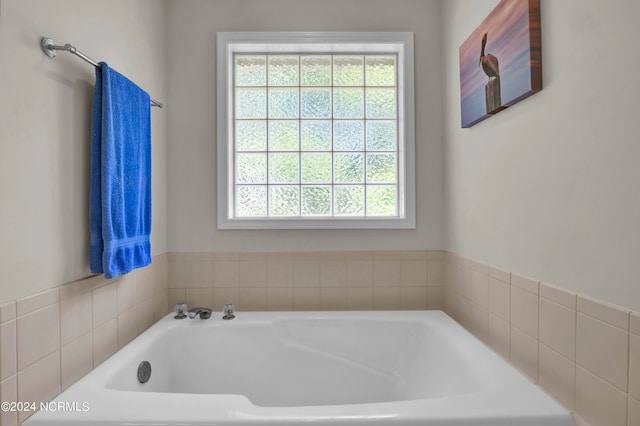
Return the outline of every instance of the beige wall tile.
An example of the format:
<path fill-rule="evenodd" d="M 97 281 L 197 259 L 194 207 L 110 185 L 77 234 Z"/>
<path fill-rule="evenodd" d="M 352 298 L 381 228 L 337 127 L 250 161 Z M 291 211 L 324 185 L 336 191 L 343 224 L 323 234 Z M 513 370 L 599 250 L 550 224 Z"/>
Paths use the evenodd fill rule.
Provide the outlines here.
<path fill-rule="evenodd" d="M 426 253 L 427 260 L 434 260 L 445 261 L 446 251 L 442 250 L 428 250 L 424 253 Z"/>
<path fill-rule="evenodd" d="M 16 318 L 16 305 L 15 301 L 10 301 L 0 305 L 0 323 L 3 323 L 7 321 L 12 320 Z"/>
<path fill-rule="evenodd" d="M 489 309 L 489 279 L 487 275 L 480 273 L 476 271 L 470 271 L 470 284 L 469 288 L 470 292 L 468 296 L 471 300 L 486 309 Z"/>
<path fill-rule="evenodd" d="M 106 279 L 104 275 L 100 274 L 101 275 L 93 275 L 91 278 L 92 287 L 93 291 L 94 291 L 102 287 L 114 284 L 121 279 L 121 276 L 110 279 Z"/>
<path fill-rule="evenodd" d="M 186 255 L 186 261 L 187 263 L 192 262 L 208 262 L 213 261 L 214 257 L 215 256 L 213 252 L 187 252 Z"/>
<path fill-rule="evenodd" d="M 504 358 L 508 360 L 510 359 L 510 327 L 509 323 L 495 315 L 490 313 L 489 316 L 489 343 L 490 347 Z"/>
<path fill-rule="evenodd" d="M 232 304 L 236 307 L 238 307 L 240 302 L 239 293 L 239 288 L 213 288 L 213 294 L 212 309 L 216 312 L 222 312 L 226 304 Z"/>
<path fill-rule="evenodd" d="M 339 260 L 323 260 L 320 265 L 320 287 L 346 287 L 347 283 L 347 261 Z"/>
<path fill-rule="evenodd" d="M 186 303 L 186 289 L 168 289 L 167 293 L 168 295 L 168 300 L 167 310 L 170 312 L 174 312 L 176 303 Z"/>
<path fill-rule="evenodd" d="M 78 380 L 93 369 L 93 340 L 92 333 L 90 332 L 66 345 L 62 346 L 60 353 L 61 361 L 61 389 L 65 389 Z"/>
<path fill-rule="evenodd" d="M 629 371 L 629 394 L 639 400 L 640 400 L 640 336 L 633 334 L 630 334 Z"/>
<path fill-rule="evenodd" d="M 219 288 L 239 287 L 239 260 L 233 260 L 215 259 L 213 265 L 213 287 Z"/>
<path fill-rule="evenodd" d="M 347 263 L 347 284 L 349 287 L 362 288 L 371 288 L 373 285 L 373 260 L 349 260 Z"/>
<path fill-rule="evenodd" d="M 142 333 L 154 324 L 154 306 L 153 299 L 149 299 L 137 305 L 135 309 L 136 314 L 137 328 L 137 335 Z"/>
<path fill-rule="evenodd" d="M 28 366 L 60 348 L 60 329 L 59 308 L 57 303 L 23 316 L 17 318 L 16 328 L 17 344 L 17 365 L 18 371 Z"/>
<path fill-rule="evenodd" d="M 117 311 L 118 313 L 131 308 L 137 304 L 137 295 L 139 283 L 140 270 L 135 270 L 122 276 L 115 285 L 117 297 Z"/>
<path fill-rule="evenodd" d="M 460 323 L 463 327 L 472 332 L 471 311 L 473 307 L 473 303 L 468 299 L 464 297 L 459 297 L 456 302 L 457 314 L 456 321 Z"/>
<path fill-rule="evenodd" d="M 427 287 L 427 260 L 401 260 L 401 287 Z"/>
<path fill-rule="evenodd" d="M 347 288 L 346 293 L 346 302 L 348 310 L 374 310 L 374 296 L 372 287 L 367 288 Z"/>
<path fill-rule="evenodd" d="M 206 289 L 202 288 L 187 288 L 186 291 L 186 302 L 189 308 L 201 307 L 205 307 L 209 308 L 212 306 L 213 298 L 213 289 L 209 288 Z"/>
<path fill-rule="evenodd" d="M 136 293 L 136 303 L 141 303 L 148 300 L 152 299 L 155 291 L 156 291 L 154 279 L 153 269 L 155 266 L 151 265 L 144 268 L 139 269 L 135 271 Z M 211 273 L 208 279 L 211 280 Z"/>
<path fill-rule="evenodd" d="M 294 309 L 297 310 L 311 310 L 309 311 L 319 310 L 321 305 L 320 292 L 320 287 L 309 287 L 307 288 L 294 288 L 293 295 Z"/>
<path fill-rule="evenodd" d="M 627 426 L 627 395 L 591 373 L 578 366 L 576 369 L 576 410 L 584 420 L 591 425 L 600 426 Z"/>
<path fill-rule="evenodd" d="M 267 288 L 267 301 L 266 299 L 267 310 L 272 311 L 289 311 L 293 310 L 294 306 L 293 301 L 293 289 L 289 287 L 290 288 L 281 287 L 283 288 L 276 287 L 274 288 Z"/>
<path fill-rule="evenodd" d="M 117 286 L 116 281 L 112 283 L 93 290 L 93 327 L 94 329 L 103 324 L 117 317 Z"/>
<path fill-rule="evenodd" d="M 118 282 L 116 286 L 117 296 L 117 312 L 120 313 L 128 310 L 134 307 L 137 303 L 137 283 L 135 279 L 123 279 Z"/>
<path fill-rule="evenodd" d="M 266 283 L 267 287 L 272 287 L 289 288 L 293 286 L 293 262 L 289 255 L 276 256 L 272 254 L 267 261 L 267 281 Z"/>
<path fill-rule="evenodd" d="M 118 326 L 117 319 L 115 318 L 111 320 L 93 330 L 93 364 L 94 368 L 100 364 L 118 350 L 118 343 L 117 336 Z"/>
<path fill-rule="evenodd" d="M 485 263 L 473 260 L 471 260 L 470 263 L 470 269 L 483 275 L 488 276 L 489 272 L 489 265 L 485 264 Z"/>
<path fill-rule="evenodd" d="M 426 252 L 427 260 L 435 260 L 444 261 L 445 259 L 446 251 L 442 250 L 427 250 Z"/>
<path fill-rule="evenodd" d="M 169 253 L 168 260 L 168 288 L 186 288 L 186 256 L 182 253 L 178 253 L 183 255 L 178 257 L 173 255 L 179 254 L 177 253 Z"/>
<path fill-rule="evenodd" d="M 399 287 L 401 283 L 400 280 L 400 260 L 388 260 L 376 259 L 373 264 L 373 282 L 375 287 Z"/>
<path fill-rule="evenodd" d="M 154 258 L 154 262 L 151 267 L 151 270 L 149 275 L 149 279 L 153 282 L 154 294 L 159 291 L 166 291 L 168 288 L 168 273 L 169 271 L 167 258 L 166 253 L 165 255 L 161 255 Z"/>
<path fill-rule="evenodd" d="M 186 262 L 187 253 L 185 252 L 168 252 L 167 255 L 167 260 L 169 263 L 173 263 Z"/>
<path fill-rule="evenodd" d="M 397 287 L 376 287 L 373 289 L 374 305 L 374 310 L 399 310 L 401 307 L 401 289 Z"/>
<path fill-rule="evenodd" d="M 61 345 L 65 345 L 92 330 L 92 319 L 93 313 L 92 292 L 85 292 L 85 293 L 66 299 L 60 301 L 60 333 Z"/>
<path fill-rule="evenodd" d="M 19 299 L 16 302 L 16 312 L 17 316 L 22 316 L 59 302 L 59 292 L 57 288 L 55 288 L 34 295 Z"/>
<path fill-rule="evenodd" d="M 456 319 L 457 315 L 457 298 L 459 297 L 456 292 L 452 291 L 447 286 L 445 289 L 445 293 L 444 310 L 451 318 Z"/>
<path fill-rule="evenodd" d="M 628 426 L 635 426 L 640 425 L 640 400 L 637 400 L 632 397 L 629 397 L 628 402 Z"/>
<path fill-rule="evenodd" d="M 134 308 L 119 314 L 117 320 L 118 335 L 117 337 L 118 349 L 123 347 L 137 336 L 137 324 L 136 309 Z"/>
<path fill-rule="evenodd" d="M 76 297 L 85 293 L 92 291 L 92 287 L 93 277 L 87 277 L 58 287 L 59 293 L 59 301 L 61 301 Z"/>
<path fill-rule="evenodd" d="M 316 287 L 320 287 L 320 262 L 315 254 L 311 253 L 307 254 L 298 254 L 294 256 L 293 262 L 293 286 L 301 288 Z"/>
<path fill-rule="evenodd" d="M 238 262 L 240 259 L 240 253 L 232 252 L 214 252 L 213 255 L 213 260 L 214 262 L 221 261 L 234 261 Z"/>
<path fill-rule="evenodd" d="M 347 307 L 346 292 L 346 288 L 332 287 L 323 287 L 320 291 L 320 300 L 321 306 L 323 310 L 345 310 Z"/>
<path fill-rule="evenodd" d="M 521 371 L 533 381 L 536 382 L 538 378 L 538 341 L 529 335 L 521 331 L 515 327 L 511 327 L 511 341 L 510 354 L 512 363 Z"/>
<path fill-rule="evenodd" d="M 538 339 L 538 296 L 515 286 L 511 286 L 510 292 L 511 296 L 510 314 L 511 324 L 517 327 L 534 338 Z"/>
<path fill-rule="evenodd" d="M 459 254 L 450 252 L 446 252 L 448 253 L 455 264 L 468 268 L 470 264 L 470 259 L 463 256 Z"/>
<path fill-rule="evenodd" d="M 427 287 L 427 309 L 432 310 L 442 310 L 444 307 L 444 293 L 445 295 L 444 287 L 440 286 L 435 287 Z"/>
<path fill-rule="evenodd" d="M 426 309 L 428 305 L 427 298 L 427 287 L 402 287 L 401 290 L 401 309 L 406 310 L 422 310 Z"/>
<path fill-rule="evenodd" d="M 577 317 L 576 344 L 576 360 L 577 364 L 622 390 L 627 392 L 628 371 L 628 344 L 629 334 L 621 329 L 579 313 Z"/>
<path fill-rule="evenodd" d="M 239 287 L 250 287 L 254 288 L 259 287 L 266 287 L 266 257 L 262 256 L 256 257 L 258 258 L 249 257 L 245 259 L 242 256 L 239 265 Z"/>
<path fill-rule="evenodd" d="M 616 306 L 597 300 L 580 295 L 578 295 L 577 302 L 577 311 L 609 324 L 624 330 L 629 330 L 630 311 L 622 309 Z"/>
<path fill-rule="evenodd" d="M 511 276 L 511 282 L 512 286 L 515 286 L 522 289 L 535 294 L 538 295 L 539 289 L 539 282 L 531 278 L 523 276 L 518 274 L 512 273 Z"/>
<path fill-rule="evenodd" d="M 18 372 L 17 378 L 18 384 L 18 400 L 22 401 L 35 402 L 37 407 L 42 402 L 48 401 L 59 394 L 61 389 L 60 358 L 60 351 L 57 350 Z M 31 412 L 23 411 L 18 413 L 18 419 L 21 423 L 33 413 Z"/>
<path fill-rule="evenodd" d="M 239 296 L 238 309 L 249 311 L 264 311 L 267 309 L 267 305 L 266 288 L 239 288 Z"/>
<path fill-rule="evenodd" d="M 640 314 L 635 312 L 631 312 L 630 319 L 630 331 L 635 334 L 640 335 Z"/>
<path fill-rule="evenodd" d="M 575 406 L 575 363 L 543 344 L 539 344 L 539 373 L 538 384 L 553 396 L 569 410 L 574 410 Z"/>
<path fill-rule="evenodd" d="M 441 260 L 428 260 L 427 265 L 427 286 L 437 287 L 444 286 L 445 284 L 444 262 Z"/>
<path fill-rule="evenodd" d="M 214 276 L 214 261 L 208 257 L 206 259 L 188 260 L 186 264 L 186 288 L 210 288 L 213 286 Z"/>
<path fill-rule="evenodd" d="M 491 266 L 489 266 L 489 277 L 493 278 L 506 283 L 510 284 L 511 280 L 511 273 L 502 269 Z"/>
<path fill-rule="evenodd" d="M 399 259 L 404 260 L 410 261 L 415 260 L 421 261 L 426 260 L 428 256 L 426 251 L 418 250 L 402 250 L 404 251 L 399 251 Z"/>
<path fill-rule="evenodd" d="M 473 334 L 482 341 L 486 343 L 489 341 L 489 326 L 488 322 L 489 320 L 488 316 L 489 316 L 488 310 L 476 304 L 472 304 L 471 307 L 469 319 L 470 323 L 470 329 Z"/>
<path fill-rule="evenodd" d="M 3 381 L 0 382 L 0 401 L 7 401 L 9 402 L 14 401 L 18 402 L 17 391 L 17 376 L 13 375 Z M 18 421 L 17 412 L 7 411 L 0 411 L 0 425 L 7 426 L 16 426 Z"/>
<path fill-rule="evenodd" d="M 16 320 L 12 320 L 0 324 L 0 381 L 4 380 L 16 373 L 17 369 L 17 356 L 16 347 L 17 343 L 16 326 Z"/>
<path fill-rule="evenodd" d="M 450 285 L 453 290 L 461 294 L 467 294 L 468 292 L 470 277 L 470 272 L 468 268 L 463 267 L 459 265 L 453 267 L 452 271 L 451 281 Z"/>
<path fill-rule="evenodd" d="M 575 360 L 576 319 L 576 311 L 542 298 L 539 298 L 539 337 L 540 341 L 561 354 L 565 357 L 571 360 Z"/>
<path fill-rule="evenodd" d="M 510 321 L 510 307 L 511 303 L 510 284 L 507 283 L 494 278 L 489 278 L 489 310 L 495 315 L 508 322 Z"/>
<path fill-rule="evenodd" d="M 572 292 L 567 291 L 563 289 L 558 288 L 545 283 L 540 283 L 540 297 L 546 298 L 548 300 L 564 306 L 575 311 L 577 308 L 577 294 Z"/>
<path fill-rule="evenodd" d="M 154 321 L 158 321 L 166 315 L 171 312 L 168 307 L 169 305 L 168 291 L 166 290 L 154 294 L 153 302 L 154 306 L 153 305 L 154 315 Z"/>

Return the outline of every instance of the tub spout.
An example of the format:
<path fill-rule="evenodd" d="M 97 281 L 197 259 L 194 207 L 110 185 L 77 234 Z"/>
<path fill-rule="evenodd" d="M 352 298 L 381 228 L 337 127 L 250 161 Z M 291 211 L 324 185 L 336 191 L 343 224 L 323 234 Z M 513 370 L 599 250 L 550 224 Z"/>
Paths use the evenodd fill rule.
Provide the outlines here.
<path fill-rule="evenodd" d="M 197 315 L 198 317 L 198 314 L 201 319 L 207 319 L 211 317 L 211 309 L 202 307 L 197 307 L 199 308 L 192 308 L 188 313 L 189 318 L 194 319 Z"/>

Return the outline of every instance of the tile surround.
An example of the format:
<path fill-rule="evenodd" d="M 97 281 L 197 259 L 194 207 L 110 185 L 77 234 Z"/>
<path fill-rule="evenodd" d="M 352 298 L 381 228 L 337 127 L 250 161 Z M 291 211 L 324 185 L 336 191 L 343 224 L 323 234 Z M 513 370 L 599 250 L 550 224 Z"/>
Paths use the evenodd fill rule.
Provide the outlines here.
<path fill-rule="evenodd" d="M 484 302 L 477 298 L 478 291 L 484 292 L 484 280 L 479 279 L 477 274 L 484 274 L 487 269 L 481 263 L 447 251 L 444 264 L 445 270 L 444 311 L 483 341 L 482 329 L 487 320 L 489 324 L 488 345 L 575 414 L 577 426 L 640 426 L 640 314 L 527 277 L 489 265 L 487 274 L 489 282 L 489 308 L 484 318 Z"/>
<path fill-rule="evenodd" d="M 101 276 L 93 276 L 57 287 L 34 295 L 0 305 L 0 394 L 4 400 L 44 401 L 54 397 L 105 360 L 172 309 L 176 301 L 186 301 L 190 305 L 210 306 L 221 312 L 224 303 L 234 303 L 239 310 L 428 309 L 441 309 L 444 302 L 444 252 L 411 251 L 393 252 L 368 252 L 279 253 L 169 253 L 154 257 L 152 265 L 116 279 L 106 280 Z M 12 426 L 27 419 L 29 413 L 1 413 L 0 425 Z"/>
<path fill-rule="evenodd" d="M 103 361 L 165 314 L 179 301 L 221 309 L 225 303 L 234 303 L 238 310 L 347 310 L 443 309 L 459 322 L 576 414 L 577 424 L 593 426 L 634 426 L 640 424 L 640 315 L 530 278 L 448 252 L 438 251 L 412 251 L 364 252 L 271 253 L 169 253 L 156 257 L 151 267 L 136 271 L 122 279 L 106 281 L 101 277 L 92 277 L 64 285 L 42 293 L 0 305 L 0 394 L 3 400 L 27 399 L 31 400 L 50 399 Z M 14 425 L 27 418 L 25 414 L 2 413 L 0 425 Z M 603 340 L 607 342 L 607 351 L 601 350 Z M 37 331 L 34 324 L 46 325 Z"/>
<path fill-rule="evenodd" d="M 37 403 L 50 400 L 117 351 L 118 347 L 129 341 L 167 313 L 168 299 L 168 264 L 166 255 L 155 256 L 151 266 L 137 270 L 119 279 L 106 280 L 101 276 L 94 276 L 76 281 L 30 296 L 0 305 L 0 395 L 2 401 L 31 401 Z M 14 426 L 26 420 L 31 413 L 25 412 L 15 413 L 5 412 L 0 414 L 0 424 L 4 426 Z"/>
<path fill-rule="evenodd" d="M 225 303 L 233 303 L 237 310 L 350 310 L 401 309 L 442 309 L 444 302 L 444 251 L 335 251 L 331 252 L 231 253 L 227 252 L 203 253 L 168 253 L 170 279 L 176 280 L 169 283 L 168 309 L 173 309 L 175 303 L 186 300 L 188 305 L 213 306 L 215 310 L 221 310 Z M 188 277 L 202 276 L 198 281 Z M 203 270 L 212 278 L 205 279 Z"/>

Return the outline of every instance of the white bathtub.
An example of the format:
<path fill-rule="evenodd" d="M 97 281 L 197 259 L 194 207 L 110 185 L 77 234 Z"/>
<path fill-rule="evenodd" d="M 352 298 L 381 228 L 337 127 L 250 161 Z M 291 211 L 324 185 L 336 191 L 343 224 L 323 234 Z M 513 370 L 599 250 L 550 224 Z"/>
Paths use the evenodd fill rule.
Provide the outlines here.
<path fill-rule="evenodd" d="M 405 311 L 401 312 L 239 312 L 234 320 L 224 322 L 217 313 L 211 319 L 175 320 L 171 314 L 160 321 L 54 400 L 56 411 L 35 413 L 24 425 L 217 425 L 221 426 L 278 425 L 397 425 L 574 426 L 569 413 L 441 311 Z M 145 385 L 138 382 L 137 370 L 141 361 L 149 361 L 153 369 L 150 379 Z"/>

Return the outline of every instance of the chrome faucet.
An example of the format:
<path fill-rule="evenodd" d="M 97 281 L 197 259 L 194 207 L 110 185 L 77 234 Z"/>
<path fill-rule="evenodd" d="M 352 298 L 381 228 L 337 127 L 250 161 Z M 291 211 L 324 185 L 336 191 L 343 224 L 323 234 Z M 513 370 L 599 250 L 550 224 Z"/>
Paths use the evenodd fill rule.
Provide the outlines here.
<path fill-rule="evenodd" d="M 194 319 L 197 315 L 198 317 L 198 314 L 201 319 L 207 319 L 211 317 L 211 309 L 202 307 L 197 307 L 199 308 L 193 308 L 188 311 L 188 314 L 189 318 Z"/>
<path fill-rule="evenodd" d="M 224 308 L 224 313 L 223 320 L 230 320 L 234 318 L 235 318 L 234 311 L 234 306 L 231 304 L 226 304 Z"/>
<path fill-rule="evenodd" d="M 176 314 L 175 319 L 183 319 L 187 317 L 186 312 L 188 311 L 188 307 L 186 303 L 182 302 L 178 302 L 175 306 L 174 311 Z"/>

